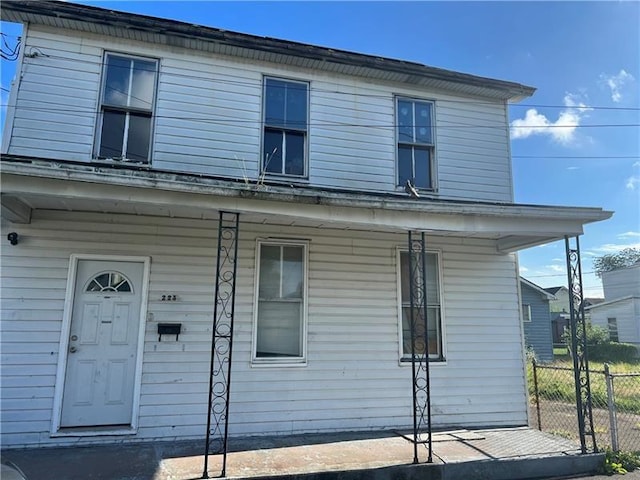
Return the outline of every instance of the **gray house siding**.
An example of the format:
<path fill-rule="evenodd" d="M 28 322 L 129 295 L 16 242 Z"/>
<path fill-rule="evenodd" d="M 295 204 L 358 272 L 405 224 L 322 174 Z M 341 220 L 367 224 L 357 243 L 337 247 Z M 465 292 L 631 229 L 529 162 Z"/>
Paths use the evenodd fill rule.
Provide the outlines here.
<path fill-rule="evenodd" d="M 553 361 L 552 329 L 549 304 L 549 300 L 542 297 L 542 295 L 525 283 L 521 281 L 521 288 L 522 304 L 530 306 L 531 317 L 530 321 L 523 321 L 525 341 L 526 346 L 531 348 L 535 351 L 537 359 L 542 362 L 549 362 Z"/>

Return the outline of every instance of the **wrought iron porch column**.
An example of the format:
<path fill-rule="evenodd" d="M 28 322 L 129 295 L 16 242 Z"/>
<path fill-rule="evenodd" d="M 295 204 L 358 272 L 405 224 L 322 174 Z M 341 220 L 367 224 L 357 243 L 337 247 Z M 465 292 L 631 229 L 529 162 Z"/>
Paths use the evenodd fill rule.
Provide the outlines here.
<path fill-rule="evenodd" d="M 208 463 L 210 455 L 222 455 L 221 471 L 219 477 L 224 477 L 226 473 L 227 447 L 228 443 L 229 397 L 231 378 L 231 369 L 235 299 L 235 291 L 237 264 L 239 214 L 220 211 L 219 217 L 215 291 L 209 385 L 208 412 L 203 478 L 209 478 Z"/>
<path fill-rule="evenodd" d="M 565 242 L 568 282 L 570 316 L 571 350 L 573 362 L 577 412 L 578 416 L 578 427 L 582 454 L 589 452 L 588 441 L 590 441 L 593 453 L 598 452 L 597 448 L 592 415 L 592 397 L 591 397 L 587 346 L 586 323 L 584 309 L 581 262 L 580 254 L 579 237 L 575 236 L 573 243 L 569 237 L 565 235 Z M 572 248 L 571 243 L 575 244 Z"/>
<path fill-rule="evenodd" d="M 432 440 L 430 395 L 429 344 L 427 309 L 427 289 L 425 236 L 424 232 L 416 233 L 408 232 L 409 260 L 410 317 L 411 356 L 413 397 L 413 434 L 414 456 L 413 463 L 418 463 L 418 444 L 426 444 L 428 452 L 428 462 L 432 463 Z M 421 439 L 421 435 L 427 435 L 426 441 Z"/>

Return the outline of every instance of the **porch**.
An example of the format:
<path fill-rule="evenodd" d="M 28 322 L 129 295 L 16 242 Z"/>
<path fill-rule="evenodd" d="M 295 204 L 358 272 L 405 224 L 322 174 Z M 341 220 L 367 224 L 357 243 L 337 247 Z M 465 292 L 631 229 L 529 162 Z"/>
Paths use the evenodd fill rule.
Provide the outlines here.
<path fill-rule="evenodd" d="M 409 438 L 395 432 L 342 433 L 269 437 L 248 437 L 231 441 L 227 462 L 227 478 L 328 480 L 374 479 L 469 480 L 490 478 L 494 480 L 540 479 L 555 476 L 584 474 L 595 471 L 602 460 L 602 454 L 580 455 L 580 447 L 571 441 L 521 426 L 517 428 L 442 431 L 433 434 L 433 463 L 412 464 L 413 444 Z M 119 445 L 10 450 L 3 452 L 2 461 L 10 460 L 21 468 L 29 480 L 103 480 L 185 480 L 198 479 L 202 477 L 203 454 L 201 441 L 162 442 Z M 221 459 L 220 455 L 209 457 L 212 471 L 216 470 Z M 427 450 L 422 448 L 420 454 L 426 458 Z"/>
<path fill-rule="evenodd" d="M 201 478 L 203 460 L 210 475 L 220 471 L 218 452 L 229 452 L 226 475 L 239 478 L 349 471 L 340 478 L 371 478 L 373 471 L 399 478 L 473 477 L 455 470 L 472 462 L 481 479 L 488 460 L 523 461 L 533 458 L 563 458 L 576 474 L 576 444 L 550 445 L 551 439 L 526 429 L 496 436 L 491 433 L 434 438 L 433 464 L 428 464 L 427 449 L 419 445 L 420 458 L 415 458 L 414 442 L 397 435 L 355 437 L 306 435 L 270 441 L 264 436 L 257 451 L 254 436 L 245 447 L 235 439 L 244 435 L 298 434 L 304 432 L 408 428 L 412 418 L 417 431 L 429 433 L 433 408 L 434 426 L 497 427 L 526 424 L 527 417 L 515 251 L 581 232 L 583 224 L 609 217 L 601 210 L 412 199 L 270 187 L 233 186 L 207 179 L 115 169 L 99 172 L 80 166 L 8 165 L 3 174 L 3 208 L 21 240 L 4 253 L 16 279 L 13 294 L 15 312 L 14 400 L 4 433 L 6 444 L 74 446 L 69 450 L 42 450 L 42 472 L 53 472 L 56 464 L 78 477 L 57 475 L 51 478 Z M 135 257 L 154 267 L 137 291 L 148 290 L 148 309 L 140 313 L 133 403 L 126 413 L 125 431 L 66 431 L 60 419 L 69 339 L 76 263 L 84 259 L 118 262 Z M 298 246 L 306 311 L 302 316 L 296 365 L 274 363 L 257 348 L 256 307 L 262 245 Z M 447 309 L 446 316 L 435 311 L 431 318 L 446 319 L 434 329 L 438 359 L 412 365 L 404 348 L 402 250 L 414 249 L 415 237 L 420 237 L 408 284 L 411 309 L 420 306 L 426 326 L 426 310 Z M 45 304 L 49 311 L 36 318 L 47 323 L 50 333 L 30 335 L 39 339 L 37 369 L 20 364 L 25 321 L 20 313 Z M 432 285 L 442 285 L 441 302 L 427 303 L 424 261 L 427 247 L 434 253 Z M 203 442 L 152 445 L 139 442 L 197 438 L 208 431 L 209 459 L 203 459 Z M 158 333 L 161 322 L 183 325 L 179 338 L 162 339 Z M 33 397 L 34 386 L 44 393 L 28 412 L 20 400 Z M 512 464 L 501 463 L 504 475 L 489 478 L 515 478 Z M 231 366 L 231 331 L 234 339 L 233 380 L 221 370 Z M 28 468 L 36 468 L 32 450 L 24 455 Z M 217 219 L 220 212 L 230 212 L 231 226 Z M 28 385 L 19 373 L 27 370 L 35 379 Z M 210 367 L 212 331 L 216 363 Z M 22 300 L 25 288 L 31 288 L 28 306 Z M 211 423 L 204 429 L 207 401 Z M 87 446 L 98 442 L 113 444 L 109 447 Z M 520 478 L 542 477 L 539 471 Z M 227 431 L 234 440 L 227 448 Z M 50 293 L 52 280 L 60 287 Z M 141 472 L 130 473 L 140 463 Z"/>

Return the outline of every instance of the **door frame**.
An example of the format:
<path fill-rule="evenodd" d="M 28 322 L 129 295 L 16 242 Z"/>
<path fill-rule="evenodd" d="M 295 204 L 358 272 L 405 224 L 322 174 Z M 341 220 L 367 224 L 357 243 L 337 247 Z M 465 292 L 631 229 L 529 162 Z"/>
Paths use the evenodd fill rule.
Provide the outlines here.
<path fill-rule="evenodd" d="M 110 255 L 90 254 L 71 254 L 69 264 L 65 297 L 63 319 L 61 329 L 54 395 L 51 436 L 75 436 L 122 435 L 137 434 L 140 400 L 145 330 L 146 324 L 151 257 L 143 256 Z M 61 424 L 62 404 L 68 355 L 69 341 L 73 308 L 75 297 L 75 290 L 78 261 L 86 260 L 143 263 L 143 272 L 141 288 L 140 311 L 140 316 L 137 341 L 131 423 L 129 427 L 114 429 L 98 428 L 94 430 L 90 428 L 72 429 L 61 431 Z"/>

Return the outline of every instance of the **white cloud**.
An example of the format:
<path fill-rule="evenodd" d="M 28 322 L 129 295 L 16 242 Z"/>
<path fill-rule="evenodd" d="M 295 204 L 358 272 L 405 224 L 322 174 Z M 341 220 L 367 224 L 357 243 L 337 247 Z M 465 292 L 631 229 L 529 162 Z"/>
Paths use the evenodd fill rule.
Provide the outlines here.
<path fill-rule="evenodd" d="M 562 273 L 566 272 L 565 267 L 558 265 L 548 265 L 544 267 L 556 273 Z"/>
<path fill-rule="evenodd" d="M 591 256 L 600 256 L 606 254 L 616 253 L 620 251 L 625 249 L 630 248 L 640 249 L 640 242 L 635 243 L 617 244 L 611 243 L 602 245 L 597 247 L 591 248 L 586 253 Z"/>
<path fill-rule="evenodd" d="M 576 131 L 588 111 L 592 109 L 579 99 L 578 95 L 567 93 L 564 98 L 564 104 L 566 108 L 560 111 L 558 119 L 554 121 L 549 120 L 545 115 L 540 113 L 535 109 L 528 109 L 524 118 L 514 120 L 511 124 L 511 135 L 513 139 L 523 138 L 527 138 L 532 135 L 547 135 L 554 141 L 563 145 L 569 145 L 575 141 Z"/>
<path fill-rule="evenodd" d="M 633 175 L 635 176 L 628 177 L 625 184 L 626 188 L 630 190 L 635 190 L 638 185 L 639 187 L 640 183 L 640 175 Z"/>
<path fill-rule="evenodd" d="M 529 271 L 529 269 L 523 266 L 520 266 L 519 269 L 521 275 Z"/>
<path fill-rule="evenodd" d="M 640 237 L 640 232 L 628 231 L 630 232 L 627 232 L 620 234 L 617 235 L 617 238 L 624 239 L 636 237 Z"/>
<path fill-rule="evenodd" d="M 621 69 L 619 73 L 614 75 L 610 75 L 603 73 L 600 76 L 601 83 L 610 89 L 612 102 L 618 103 L 622 100 L 624 87 L 629 84 L 633 83 L 635 79 L 634 77 L 623 69 Z"/>
<path fill-rule="evenodd" d="M 640 161 L 636 162 L 631 166 L 634 167 L 640 167 Z"/>

